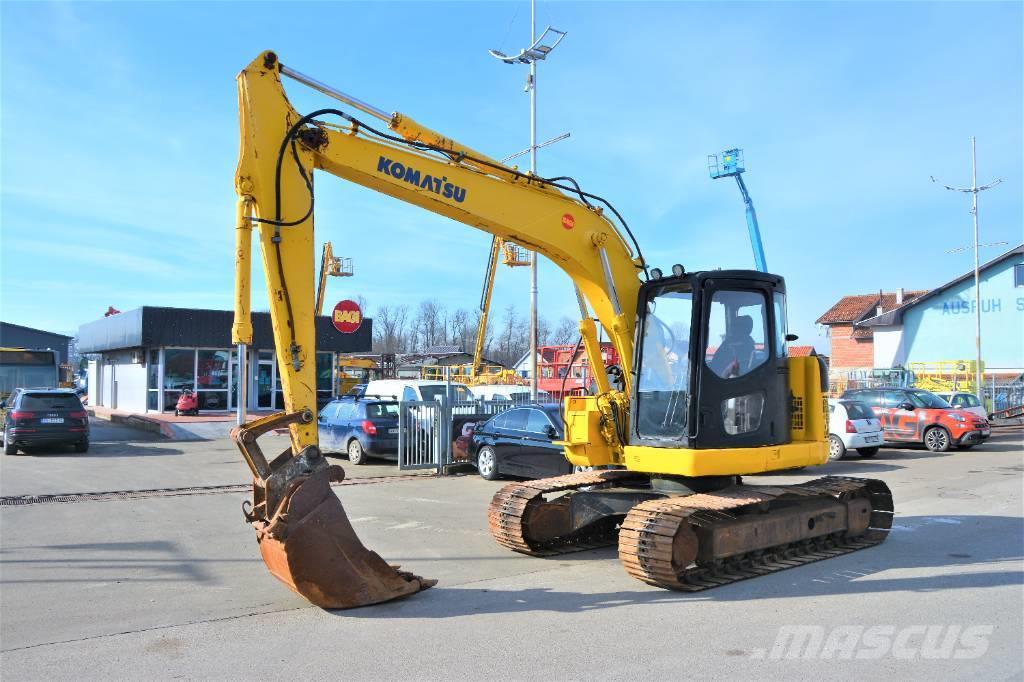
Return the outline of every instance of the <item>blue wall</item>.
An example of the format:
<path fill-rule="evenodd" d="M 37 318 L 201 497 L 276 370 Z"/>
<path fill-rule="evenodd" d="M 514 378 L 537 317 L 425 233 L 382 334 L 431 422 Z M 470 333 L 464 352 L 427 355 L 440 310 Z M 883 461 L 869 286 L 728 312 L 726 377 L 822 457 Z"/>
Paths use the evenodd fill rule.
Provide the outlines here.
<path fill-rule="evenodd" d="M 903 316 L 904 330 L 903 340 L 907 362 L 934 362 L 944 360 L 969 360 L 975 358 L 975 299 L 974 276 L 909 310 Z M 1016 255 L 981 272 L 981 321 L 982 359 L 987 369 L 1008 368 L 1024 368 L 1024 287 L 1014 287 L 1013 265 L 1024 263 L 1024 256 Z"/>

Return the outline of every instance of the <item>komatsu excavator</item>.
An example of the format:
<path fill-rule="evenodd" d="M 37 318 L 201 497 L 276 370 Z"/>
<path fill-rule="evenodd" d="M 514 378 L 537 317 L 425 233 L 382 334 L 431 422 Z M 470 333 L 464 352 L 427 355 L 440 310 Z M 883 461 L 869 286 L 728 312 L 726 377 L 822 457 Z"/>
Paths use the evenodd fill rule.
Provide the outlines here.
<path fill-rule="evenodd" d="M 625 571 L 648 584 L 676 590 L 700 590 L 856 550 L 884 541 L 893 518 L 892 498 L 884 482 L 830 476 L 798 485 L 746 485 L 739 477 L 827 462 L 825 376 L 818 358 L 786 357 L 786 288 L 780 276 L 748 270 L 688 271 L 674 264 L 668 274 L 648 266 L 628 226 L 609 202 L 585 191 L 571 177 L 542 178 L 502 164 L 399 113 L 388 113 L 295 71 L 268 50 L 238 75 L 241 145 L 237 173 L 235 344 L 251 343 L 249 280 L 252 230 L 259 233 L 286 411 L 239 426 L 232 434 L 254 476 L 253 501 L 242 509 L 255 531 L 268 570 L 309 601 L 324 608 L 356 607 L 404 597 L 436 583 L 391 565 L 361 544 L 330 484 L 344 479 L 342 467 L 328 464 L 317 446 L 315 381 L 313 171 L 318 169 L 537 251 L 565 271 L 575 283 L 582 339 L 591 363 L 601 365 L 595 316 L 622 359 L 620 368 L 593 367 L 596 394 L 566 398 L 564 449 L 570 463 L 594 469 L 567 476 L 509 484 L 494 495 L 489 511 L 490 530 L 499 544 L 518 552 L 542 557 L 616 542 Z M 300 115 L 287 100 L 281 77 L 294 79 L 345 105 Z M 291 447 L 268 462 L 257 444 L 258 435 L 285 425 L 290 429 Z"/>

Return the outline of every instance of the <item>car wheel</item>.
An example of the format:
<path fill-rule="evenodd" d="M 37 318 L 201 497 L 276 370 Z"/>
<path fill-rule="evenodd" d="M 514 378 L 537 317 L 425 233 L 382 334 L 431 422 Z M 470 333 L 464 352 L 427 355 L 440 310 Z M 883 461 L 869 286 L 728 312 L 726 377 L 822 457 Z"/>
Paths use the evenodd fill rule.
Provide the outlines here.
<path fill-rule="evenodd" d="M 935 452 L 944 452 L 948 450 L 950 446 L 950 437 L 946 429 L 940 426 L 934 426 L 925 431 L 924 436 L 924 443 L 928 450 Z"/>
<path fill-rule="evenodd" d="M 476 465 L 479 473 L 481 477 L 487 480 L 496 480 L 498 477 L 498 471 L 496 455 L 493 449 L 488 446 L 484 446 L 478 451 Z"/>
<path fill-rule="evenodd" d="M 82 441 L 74 444 L 74 448 L 76 452 L 81 453 L 86 453 L 89 449 L 89 441 Z"/>
<path fill-rule="evenodd" d="M 366 456 L 362 446 L 358 439 L 353 438 L 353 439 L 349 441 L 347 448 L 348 458 L 350 463 L 356 465 L 361 465 L 366 463 Z"/>
<path fill-rule="evenodd" d="M 858 448 L 858 453 L 861 458 L 873 458 L 879 451 L 880 447 L 867 447 L 865 448 Z"/>
<path fill-rule="evenodd" d="M 176 409 L 175 410 L 175 416 L 181 416 L 181 414 L 180 410 Z"/>
<path fill-rule="evenodd" d="M 844 459 L 846 452 L 846 448 L 841 439 L 834 435 L 829 435 L 829 451 L 828 456 L 830 460 L 835 461 Z"/>
<path fill-rule="evenodd" d="M 8 436 L 7 429 L 4 429 L 3 436 L 3 451 L 5 455 L 17 455 L 17 446 L 12 442 L 8 441 Z"/>

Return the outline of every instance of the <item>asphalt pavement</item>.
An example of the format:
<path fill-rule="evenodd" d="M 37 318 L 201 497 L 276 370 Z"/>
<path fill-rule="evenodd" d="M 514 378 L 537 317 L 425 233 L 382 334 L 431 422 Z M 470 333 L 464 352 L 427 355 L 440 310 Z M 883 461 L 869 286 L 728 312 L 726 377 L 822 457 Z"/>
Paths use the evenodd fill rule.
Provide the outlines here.
<path fill-rule="evenodd" d="M 287 678 L 335 675 L 349 679 L 662 679 L 728 677 L 743 679 L 1021 679 L 1024 630 L 1024 449 L 1020 430 L 1000 433 L 982 447 L 936 455 L 921 449 L 883 449 L 874 460 L 853 459 L 789 474 L 748 478 L 748 482 L 784 484 L 830 474 L 881 477 L 893 490 L 897 511 L 893 531 L 884 545 L 696 594 L 673 593 L 639 583 L 624 573 L 612 548 L 547 559 L 528 558 L 499 548 L 487 534 L 486 505 L 501 483 L 474 476 L 369 479 L 336 488 L 363 542 L 391 562 L 440 581 L 435 588 L 401 601 L 349 611 L 327 612 L 308 605 L 267 574 L 239 507 L 248 494 L 240 491 L 0 507 L 0 672 L 5 679 L 188 678 Z M 0 462 L 0 493 L 4 496 L 244 483 L 246 470 L 228 442 L 170 443 L 111 432 L 105 442 L 97 429 L 91 453 L 7 457 Z"/>

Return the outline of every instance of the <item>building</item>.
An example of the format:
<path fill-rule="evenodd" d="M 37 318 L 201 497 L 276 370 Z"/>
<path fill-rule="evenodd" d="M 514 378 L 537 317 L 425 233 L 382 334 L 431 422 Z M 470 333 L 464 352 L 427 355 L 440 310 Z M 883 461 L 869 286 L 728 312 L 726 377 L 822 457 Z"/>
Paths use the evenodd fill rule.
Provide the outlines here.
<path fill-rule="evenodd" d="M 397 360 L 397 378 L 443 380 L 449 376 L 456 381 L 468 378 L 474 359 L 474 355 L 466 352 L 459 345 L 436 345 L 419 352 L 402 354 Z M 484 373 L 496 373 L 500 370 L 505 369 L 504 365 L 482 356 L 481 361 Z M 457 368 L 448 374 L 447 367 Z"/>
<path fill-rule="evenodd" d="M 197 391 L 200 410 L 231 410 L 237 405 L 238 367 L 236 350 L 231 341 L 233 312 L 147 306 L 106 317 L 83 325 L 79 329 L 79 353 L 99 355 L 89 365 L 89 401 L 91 405 L 134 412 L 172 411 L 183 388 Z M 284 406 L 269 313 L 252 313 L 253 343 L 248 350 L 248 409 L 281 410 Z M 336 393 L 337 354 L 367 352 L 371 349 L 372 320 L 366 317 L 356 332 L 344 335 L 335 329 L 329 316 L 316 318 L 316 357 L 318 402 L 326 402 Z"/>
<path fill-rule="evenodd" d="M 830 372 L 837 373 L 870 369 L 876 366 L 874 358 L 874 330 L 869 327 L 858 326 L 860 322 L 895 309 L 927 293 L 921 290 L 905 291 L 901 288 L 891 293 L 884 292 L 845 296 L 815 321 L 827 327 L 831 343 L 830 354 Z"/>
<path fill-rule="evenodd" d="M 977 301 L 975 296 L 974 269 L 922 295 L 895 307 L 857 321 L 854 325 L 855 333 L 869 333 L 874 339 L 871 361 L 874 367 L 908 367 L 918 363 L 931 364 L 950 361 L 975 360 L 975 346 Z M 1024 370 L 1024 245 L 1020 245 L 980 266 L 982 361 L 986 373 L 1017 374 Z"/>
<path fill-rule="evenodd" d="M 573 344 L 538 346 L 539 361 L 538 366 L 538 389 L 548 392 L 556 400 L 568 395 L 586 394 L 593 380 L 591 367 L 584 346 Z M 619 357 L 611 342 L 605 341 L 600 343 L 602 357 L 601 362 L 602 366 L 620 365 Z"/>
<path fill-rule="evenodd" d="M 19 348 L 45 350 L 53 350 L 59 353 L 59 364 L 67 364 L 69 355 L 69 344 L 72 338 L 71 336 L 55 333 L 0 321 L 0 347 L 11 348 Z"/>

